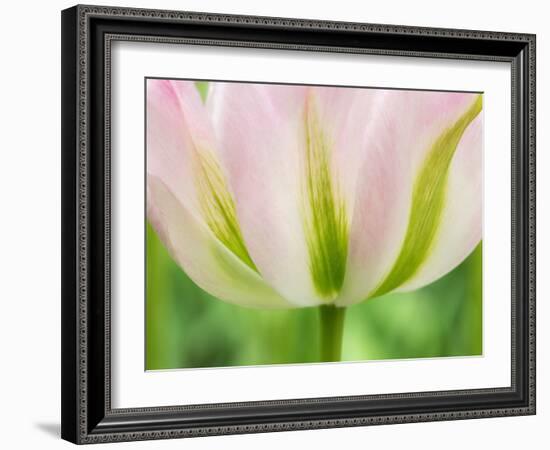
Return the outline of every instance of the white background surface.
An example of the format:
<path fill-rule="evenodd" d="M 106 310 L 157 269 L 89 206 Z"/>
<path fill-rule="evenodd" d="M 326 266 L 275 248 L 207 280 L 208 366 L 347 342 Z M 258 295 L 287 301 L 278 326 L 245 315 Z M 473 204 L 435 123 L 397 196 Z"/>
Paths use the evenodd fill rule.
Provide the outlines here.
<path fill-rule="evenodd" d="M 3 5 L 2 45 L 1 98 L 2 125 L 1 129 L 3 165 L 0 178 L 2 214 L 2 309 L 0 330 L 1 362 L 0 403 L 1 426 L 0 443 L 3 448 L 69 448 L 70 444 L 59 441 L 60 354 L 59 316 L 60 278 L 60 99 L 60 9 L 71 6 L 71 2 L 52 1 Z M 526 417 L 283 433 L 206 438 L 189 440 L 116 444 L 120 448 L 184 448 L 195 449 L 224 448 L 299 448 L 303 446 L 322 448 L 417 448 L 428 449 L 499 448 L 544 448 L 550 416 L 550 391 L 545 381 L 548 377 L 550 327 L 544 325 L 549 316 L 546 298 L 550 294 L 547 274 L 550 268 L 548 255 L 550 219 L 545 193 L 550 187 L 550 179 L 541 175 L 538 185 L 539 204 L 538 215 L 538 272 L 539 276 L 538 303 L 538 416 Z M 442 8 L 439 1 L 392 1 L 363 3 L 351 0 L 324 3 L 287 1 L 263 2 L 232 0 L 142 1 L 122 2 L 111 0 L 108 4 L 296 17 L 526 32 L 538 33 L 538 174 L 544 173 L 549 163 L 546 150 L 550 145 L 547 124 L 549 113 L 550 89 L 544 81 L 550 77 L 548 46 L 550 39 L 544 2 L 484 2 L 464 0 Z"/>
<path fill-rule="evenodd" d="M 503 63 L 277 51 L 267 52 L 263 49 L 221 48 L 117 42 L 112 49 L 112 181 L 112 244 L 112 370 L 113 378 L 112 405 L 116 408 L 124 408 L 189 404 L 394 393 L 510 386 L 510 323 L 511 307 L 510 259 L 501 256 L 511 254 L 510 225 L 511 198 L 502 196 L 502 192 L 510 192 L 511 148 L 510 142 L 511 86 L 510 64 Z M 282 82 L 473 91 L 483 91 L 484 128 L 483 303 L 483 357 L 443 358 L 313 365 L 309 364 L 194 370 L 144 371 L 143 347 L 135 343 L 144 342 L 144 263 L 143 252 L 144 180 L 143 135 L 144 113 L 143 80 L 145 76 Z M 325 380 L 346 380 L 336 387 Z"/>

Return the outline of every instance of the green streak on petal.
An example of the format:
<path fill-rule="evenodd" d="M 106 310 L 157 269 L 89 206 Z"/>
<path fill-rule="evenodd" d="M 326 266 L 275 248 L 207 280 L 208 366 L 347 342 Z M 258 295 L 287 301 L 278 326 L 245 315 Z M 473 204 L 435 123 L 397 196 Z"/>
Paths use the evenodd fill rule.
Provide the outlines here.
<path fill-rule="evenodd" d="M 258 271 L 247 250 L 237 218 L 235 203 L 231 194 L 228 189 L 223 173 L 215 156 L 207 151 L 202 151 L 196 154 L 196 180 L 199 203 L 208 226 L 216 237 L 220 241 L 244 263 L 254 271 Z"/>
<path fill-rule="evenodd" d="M 304 225 L 309 256 L 309 263 L 313 284 L 318 294 L 328 301 L 333 300 L 338 294 L 342 286 L 344 279 L 348 249 L 348 222 L 345 203 L 338 194 L 337 189 L 333 182 L 330 164 L 330 146 L 320 126 L 318 117 L 313 104 L 314 98 L 308 97 L 305 111 L 305 138 L 306 142 L 305 167 L 305 198 L 306 210 Z"/>
<path fill-rule="evenodd" d="M 444 208 L 448 175 L 450 164 L 459 142 L 465 130 L 482 109 L 482 98 L 479 94 L 474 103 L 455 123 L 441 134 L 434 143 L 420 170 L 413 187 L 412 202 L 409 218 L 408 228 L 399 254 L 389 274 L 369 297 L 380 296 L 395 289 L 410 279 L 419 269 L 427 259 L 438 231 Z"/>
<path fill-rule="evenodd" d="M 208 226 L 215 236 L 234 254 L 249 267 L 256 272 L 258 271 L 247 250 L 237 218 L 234 200 L 228 189 L 223 173 L 215 156 L 207 151 L 198 151 L 196 155 L 197 168 L 196 173 L 196 182 L 198 187 L 199 201 Z M 203 102 L 207 100 L 209 82 L 203 81 L 196 81 L 195 86 Z"/>
<path fill-rule="evenodd" d="M 206 101 L 208 94 L 208 90 L 209 82 L 203 81 L 195 81 L 195 86 L 200 96 L 203 103 Z"/>

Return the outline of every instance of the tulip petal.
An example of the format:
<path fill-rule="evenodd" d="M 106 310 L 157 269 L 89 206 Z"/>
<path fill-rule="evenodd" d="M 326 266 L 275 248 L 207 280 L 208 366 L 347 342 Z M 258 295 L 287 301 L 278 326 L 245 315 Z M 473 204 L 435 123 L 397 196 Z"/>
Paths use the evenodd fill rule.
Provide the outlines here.
<path fill-rule="evenodd" d="M 467 128 L 457 148 L 449 169 L 449 178 L 447 183 L 445 205 L 438 230 L 428 257 L 415 275 L 397 290 L 401 291 L 409 291 L 428 284 L 439 278 L 453 269 L 469 255 L 480 241 L 482 236 L 482 128 L 483 118 L 481 113 Z"/>
<path fill-rule="evenodd" d="M 362 175 L 360 169 L 365 159 L 365 151 L 369 137 L 369 125 L 376 110 L 379 97 L 376 90 L 364 88 L 320 87 L 314 89 L 316 100 L 315 104 L 321 129 L 331 144 L 331 175 L 345 201 L 347 210 L 350 217 L 352 216 L 357 189 L 357 178 Z"/>
<path fill-rule="evenodd" d="M 148 194 L 154 208 L 148 210 L 150 223 L 160 224 L 163 242 L 174 259 L 194 282 L 208 293 L 228 302 L 243 306 L 262 308 L 288 308 L 292 306 L 263 281 L 261 277 L 218 240 L 202 220 L 185 207 L 158 177 L 148 176 Z"/>
<path fill-rule="evenodd" d="M 372 123 L 368 149 L 361 180 L 359 184 L 350 240 L 350 254 L 344 289 L 336 304 L 348 305 L 395 290 L 413 278 L 431 252 L 433 240 L 441 222 L 448 168 L 464 130 L 481 110 L 481 97 L 473 94 L 443 93 L 404 91 L 380 91 L 381 107 Z"/>
<path fill-rule="evenodd" d="M 310 271 L 316 291 L 323 299 L 332 300 L 338 295 L 344 280 L 348 246 L 348 232 L 349 222 L 346 202 L 339 190 L 338 182 L 335 178 L 331 162 L 333 158 L 334 144 L 331 137 L 323 127 L 320 114 L 317 96 L 309 92 L 305 99 L 304 118 L 304 142 L 305 152 L 303 165 L 304 169 L 303 218 L 306 242 L 308 247 Z"/>
<path fill-rule="evenodd" d="M 369 89 L 318 87 L 310 89 L 306 98 L 305 118 L 306 156 L 305 160 L 306 174 L 306 235 L 310 257 L 310 269 L 317 292 L 326 299 L 333 301 L 339 296 L 345 278 L 349 241 L 349 228 L 355 200 L 356 184 L 359 168 L 364 157 L 368 124 L 374 104 L 374 91 Z"/>
<path fill-rule="evenodd" d="M 238 219 L 249 252 L 263 278 L 283 296 L 299 306 L 312 306 L 320 303 L 311 280 L 308 263 L 308 251 L 303 232 L 300 197 L 301 193 L 300 162 L 300 127 L 305 91 L 302 87 L 231 83 L 215 83 L 207 101 L 216 129 L 220 151 L 219 156 L 227 173 L 229 185 L 234 196 Z"/>
<path fill-rule="evenodd" d="M 435 238 L 441 230 L 441 220 L 445 206 L 449 167 L 464 132 L 468 126 L 480 112 L 482 107 L 482 99 L 479 95 L 476 100 L 468 109 L 453 125 L 449 127 L 436 139 L 427 155 L 423 164 L 415 179 L 413 188 L 411 209 L 407 231 L 399 254 L 390 272 L 373 293 L 372 297 L 382 295 L 395 289 L 409 281 L 426 261 L 432 251 Z M 472 207 L 468 205 L 462 205 L 467 210 Z"/>
<path fill-rule="evenodd" d="M 211 123 L 194 82 L 161 80 L 148 80 L 147 153 L 148 173 L 159 177 L 176 196 L 181 203 L 205 222 L 217 239 L 253 270 L 256 268 L 247 251 L 236 216 L 234 201 L 228 189 L 224 174 L 215 153 L 216 143 Z"/>
<path fill-rule="evenodd" d="M 262 276 L 284 296 L 303 306 L 331 302 L 338 294 L 344 279 L 347 256 L 349 217 L 354 204 L 355 184 L 364 146 L 365 128 L 371 103 L 371 91 L 363 89 L 351 89 L 290 86 L 229 84 L 217 83 L 208 101 L 221 147 L 221 158 L 228 173 L 229 183 L 236 200 L 237 212 L 247 247 Z M 362 120 L 353 122 L 358 116 Z"/>

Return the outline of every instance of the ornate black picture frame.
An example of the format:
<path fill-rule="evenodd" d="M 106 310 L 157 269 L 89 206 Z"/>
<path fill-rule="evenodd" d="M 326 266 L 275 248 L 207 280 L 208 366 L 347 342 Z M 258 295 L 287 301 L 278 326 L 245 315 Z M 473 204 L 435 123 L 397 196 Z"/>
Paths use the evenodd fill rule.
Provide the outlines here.
<path fill-rule="evenodd" d="M 321 21 L 90 6 L 76 6 L 62 12 L 62 437 L 76 444 L 352 426 L 535 414 L 535 35 Z M 129 409 L 111 408 L 110 297 L 110 65 L 111 42 L 118 40 L 226 46 L 330 52 L 337 52 L 507 62 L 511 64 L 512 140 L 512 261 L 511 386 L 484 389 L 270 401 Z"/>

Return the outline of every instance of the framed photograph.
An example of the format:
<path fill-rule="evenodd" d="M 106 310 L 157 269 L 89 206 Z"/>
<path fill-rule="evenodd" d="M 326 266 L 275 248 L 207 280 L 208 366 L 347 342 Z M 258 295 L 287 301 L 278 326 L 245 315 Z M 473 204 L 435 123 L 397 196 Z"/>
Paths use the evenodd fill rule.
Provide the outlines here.
<path fill-rule="evenodd" d="M 76 444 L 535 414 L 535 35 L 91 6 L 76 6 L 62 11 L 62 437 Z"/>

